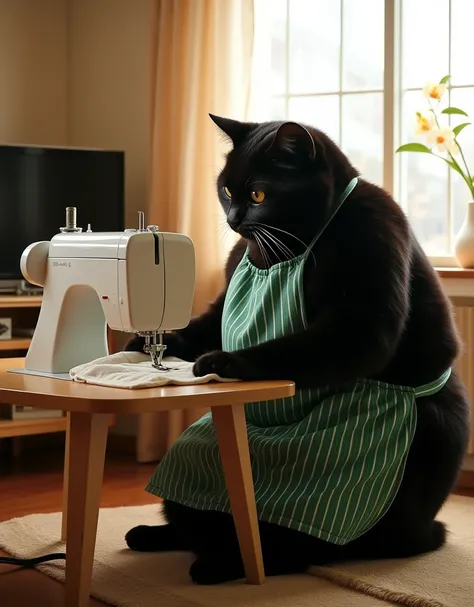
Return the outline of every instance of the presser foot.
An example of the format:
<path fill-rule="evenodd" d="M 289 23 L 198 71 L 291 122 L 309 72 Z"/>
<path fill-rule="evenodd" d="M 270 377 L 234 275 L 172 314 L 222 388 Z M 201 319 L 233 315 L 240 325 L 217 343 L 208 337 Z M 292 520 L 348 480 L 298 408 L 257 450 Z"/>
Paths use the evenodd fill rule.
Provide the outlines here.
<path fill-rule="evenodd" d="M 160 371 L 165 372 L 170 370 L 170 368 L 164 365 L 162 362 L 164 351 L 157 351 L 151 350 L 149 353 L 151 357 L 152 362 L 152 366 L 157 370 Z"/>
<path fill-rule="evenodd" d="M 171 370 L 170 368 L 163 364 L 162 359 L 163 360 L 164 353 L 167 347 L 163 342 L 163 337 L 162 333 L 157 334 L 155 333 L 145 335 L 145 344 L 143 349 L 145 353 L 150 355 L 153 368 L 159 371 L 165 372 Z M 158 336 L 158 342 L 156 341 Z"/>

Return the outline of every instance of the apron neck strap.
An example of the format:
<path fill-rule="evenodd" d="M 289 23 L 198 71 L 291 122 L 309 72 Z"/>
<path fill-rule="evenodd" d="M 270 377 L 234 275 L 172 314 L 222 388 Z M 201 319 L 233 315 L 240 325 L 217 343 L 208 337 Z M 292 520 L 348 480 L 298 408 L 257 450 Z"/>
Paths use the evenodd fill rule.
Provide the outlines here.
<path fill-rule="evenodd" d="M 329 224 L 333 219 L 339 210 L 342 205 L 355 188 L 358 182 L 358 177 L 354 177 L 349 183 L 345 189 L 342 194 L 339 202 L 335 209 L 326 222 L 310 243 L 306 252 L 305 257 L 309 254 L 313 247 L 316 242 L 320 237 Z"/>

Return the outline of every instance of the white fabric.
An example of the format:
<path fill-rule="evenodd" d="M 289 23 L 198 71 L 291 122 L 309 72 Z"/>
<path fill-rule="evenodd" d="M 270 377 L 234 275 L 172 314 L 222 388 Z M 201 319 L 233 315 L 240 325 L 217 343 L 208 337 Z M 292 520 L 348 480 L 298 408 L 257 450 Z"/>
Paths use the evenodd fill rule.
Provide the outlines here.
<path fill-rule="evenodd" d="M 96 359 L 90 362 L 77 366 L 70 370 L 70 376 L 74 381 L 103 386 L 130 389 L 136 389 L 157 387 L 169 384 L 182 385 L 203 384 L 213 381 L 226 382 L 238 380 L 221 378 L 214 373 L 199 377 L 194 376 L 192 371 L 193 363 L 172 357 L 163 358 L 163 363 L 171 369 L 167 371 L 159 371 L 152 367 L 150 356 L 137 352 L 120 352 L 109 356 Z"/>

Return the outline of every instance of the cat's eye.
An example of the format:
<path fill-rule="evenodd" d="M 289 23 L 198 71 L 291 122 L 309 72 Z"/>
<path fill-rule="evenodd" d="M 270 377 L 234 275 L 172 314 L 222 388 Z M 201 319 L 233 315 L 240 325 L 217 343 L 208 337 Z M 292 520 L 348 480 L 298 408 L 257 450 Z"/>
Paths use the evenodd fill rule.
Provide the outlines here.
<path fill-rule="evenodd" d="M 224 185 L 223 190 L 224 192 L 227 197 L 230 198 L 232 197 L 230 190 L 226 187 Z"/>
<path fill-rule="evenodd" d="M 265 198 L 265 193 L 262 191 L 252 191 L 250 195 L 253 202 L 258 204 L 263 202 Z"/>

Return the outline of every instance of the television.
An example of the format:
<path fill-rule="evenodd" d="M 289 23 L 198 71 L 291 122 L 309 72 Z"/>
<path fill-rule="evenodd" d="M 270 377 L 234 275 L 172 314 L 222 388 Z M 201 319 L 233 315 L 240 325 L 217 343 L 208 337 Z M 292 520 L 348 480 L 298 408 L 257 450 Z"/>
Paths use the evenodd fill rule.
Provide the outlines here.
<path fill-rule="evenodd" d="M 47 147 L 27 145 L 0 145 L 0 292 L 18 291 L 25 282 L 20 269 L 20 258 L 25 248 L 33 242 L 52 239 L 65 224 L 66 207 L 77 207 L 77 225 L 86 231 L 89 223 L 93 231 L 122 231 L 124 227 L 124 187 L 125 155 L 123 151 L 64 147 Z"/>

